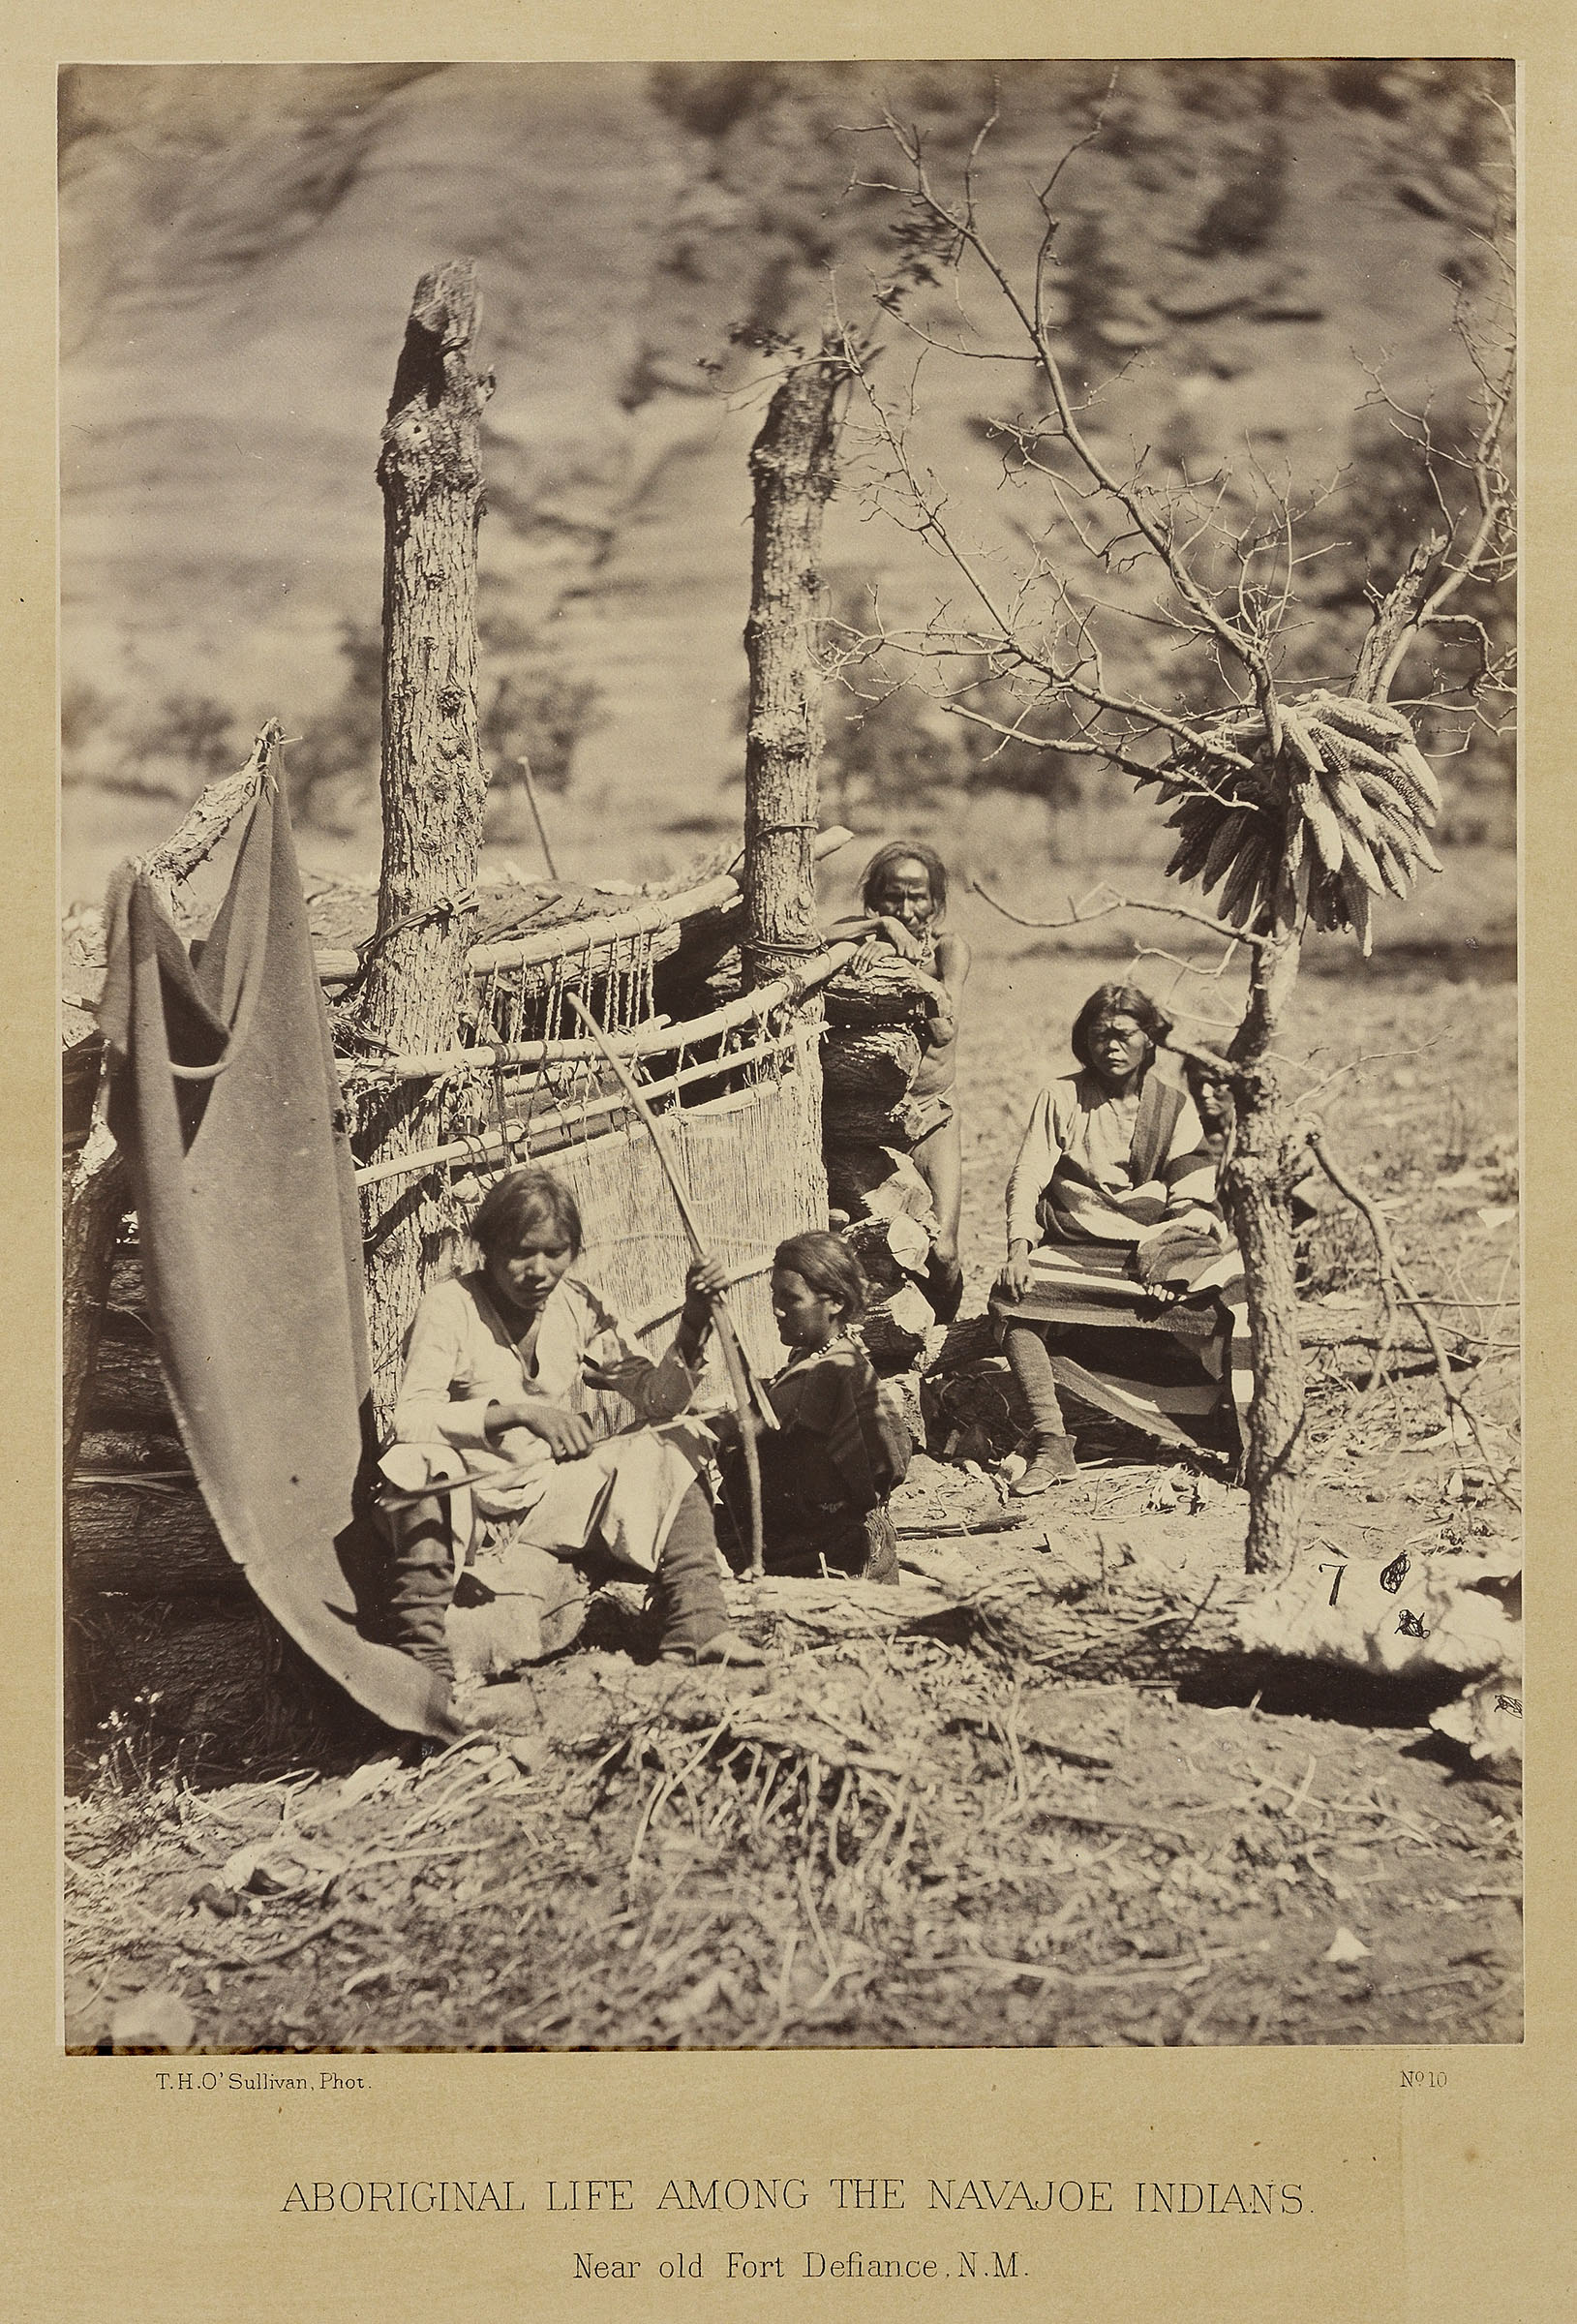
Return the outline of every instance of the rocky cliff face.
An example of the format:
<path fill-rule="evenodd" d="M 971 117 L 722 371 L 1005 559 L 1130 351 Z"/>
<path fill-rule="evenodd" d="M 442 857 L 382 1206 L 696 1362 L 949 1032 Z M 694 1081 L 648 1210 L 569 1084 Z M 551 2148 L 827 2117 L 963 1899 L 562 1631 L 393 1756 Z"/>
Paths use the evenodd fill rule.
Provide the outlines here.
<path fill-rule="evenodd" d="M 1251 455 L 1307 490 L 1373 459 L 1383 437 L 1360 364 L 1387 361 L 1394 390 L 1461 408 L 1467 368 L 1451 328 L 1453 290 L 1473 270 L 1504 138 L 1484 92 L 1509 94 L 1499 66 L 1223 64 L 1127 66 L 1105 66 L 90 67 L 67 75 L 62 108 L 64 673 L 102 704 L 85 765 L 113 776 L 129 726 L 172 689 L 215 695 L 243 727 L 275 711 L 299 734 L 340 690 L 342 622 L 377 620 L 382 518 L 372 469 L 414 279 L 451 254 L 478 260 L 498 391 L 487 415 L 483 567 L 489 601 L 601 691 L 602 720 L 581 740 L 562 817 L 567 839 L 646 872 L 668 846 L 660 835 L 726 805 L 742 752 L 736 730 L 749 566 L 747 448 L 764 406 L 771 358 L 747 342 L 813 326 L 834 277 L 842 313 L 864 322 L 895 262 L 891 199 L 849 181 L 892 176 L 892 149 L 860 130 L 886 104 L 921 128 L 941 170 L 958 162 L 995 92 L 1001 114 L 981 177 L 982 197 L 1013 256 L 1024 257 L 1036 220 L 1029 195 L 1105 102 L 1104 127 L 1059 181 L 1059 298 L 1076 363 L 1112 444 L 1199 466 Z M 925 357 L 921 443 L 968 502 L 968 523 L 987 555 L 1015 546 L 1024 510 L 1004 491 L 991 420 L 1024 410 L 1023 367 Z M 829 565 L 881 583 L 889 615 L 923 617 L 940 583 L 923 548 L 871 507 L 858 419 L 848 439 L 850 477 L 829 514 Z M 77 793 L 68 835 L 91 889 L 95 845 L 121 845 L 128 806 Z M 1329 507 L 1360 529 L 1382 572 L 1386 513 L 1339 487 Z M 952 328 L 959 313 L 941 283 L 905 310 L 924 329 Z M 882 376 L 895 386 L 923 350 L 894 326 Z"/>

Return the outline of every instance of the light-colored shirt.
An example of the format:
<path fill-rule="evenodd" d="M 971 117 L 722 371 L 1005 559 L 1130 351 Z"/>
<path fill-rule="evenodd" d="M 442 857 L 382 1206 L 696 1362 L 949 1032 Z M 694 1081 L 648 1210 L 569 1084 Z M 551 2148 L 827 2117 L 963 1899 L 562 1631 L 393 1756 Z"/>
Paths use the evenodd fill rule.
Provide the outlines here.
<path fill-rule="evenodd" d="M 1137 1186 L 1129 1160 L 1140 1103 L 1138 1091 L 1117 1099 L 1107 1095 L 1093 1074 L 1081 1072 L 1061 1078 L 1039 1092 L 1007 1187 L 1007 1240 L 1039 1244 L 1046 1235 L 1036 1208 L 1056 1177 L 1053 1208 L 1072 1237 L 1133 1245 L 1149 1226 L 1215 1204 L 1215 1168 L 1203 1146 L 1203 1129 L 1192 1101 L 1184 1096 L 1158 1176 Z M 1064 1161 L 1075 1167 L 1057 1176 Z"/>
<path fill-rule="evenodd" d="M 545 1404 L 586 1412 L 591 1400 L 581 1374 L 586 1358 L 616 1372 L 616 1390 L 644 1423 L 671 1419 L 689 1407 L 703 1372 L 686 1364 L 675 1342 L 655 1363 L 628 1337 L 620 1322 L 588 1286 L 567 1274 L 554 1287 L 543 1306 L 530 1364 L 503 1320 L 480 1270 L 435 1284 L 425 1294 L 410 1330 L 392 1429 L 396 1443 L 459 1448 L 471 1471 L 539 1464 L 544 1483 L 555 1466 L 550 1449 L 541 1439 L 519 1426 L 489 1437 L 486 1417 L 494 1402 L 539 1395 Z M 521 1480 L 503 1505 L 518 1509 L 535 1498 L 531 1480 Z M 492 1497 L 479 1488 L 478 1506 L 490 1506 Z"/>

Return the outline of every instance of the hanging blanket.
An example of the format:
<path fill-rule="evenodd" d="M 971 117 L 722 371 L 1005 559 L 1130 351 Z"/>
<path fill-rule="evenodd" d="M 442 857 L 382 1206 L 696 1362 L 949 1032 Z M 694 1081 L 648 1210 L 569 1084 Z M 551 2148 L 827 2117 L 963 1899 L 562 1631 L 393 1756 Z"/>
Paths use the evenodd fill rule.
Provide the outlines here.
<path fill-rule="evenodd" d="M 194 962 L 143 874 L 121 875 L 109 896 L 110 954 L 100 1018 L 110 1049 L 110 1126 L 131 1163 L 148 1302 L 162 1368 L 182 1437 L 219 1532 L 263 1605 L 309 1654 L 359 1701 L 395 1728 L 445 1733 L 446 1688 L 409 1657 L 361 1638 L 341 1552 L 351 1554 L 351 1502 L 370 1408 L 358 1212 L 342 1104 L 275 753 L 211 933 Z"/>

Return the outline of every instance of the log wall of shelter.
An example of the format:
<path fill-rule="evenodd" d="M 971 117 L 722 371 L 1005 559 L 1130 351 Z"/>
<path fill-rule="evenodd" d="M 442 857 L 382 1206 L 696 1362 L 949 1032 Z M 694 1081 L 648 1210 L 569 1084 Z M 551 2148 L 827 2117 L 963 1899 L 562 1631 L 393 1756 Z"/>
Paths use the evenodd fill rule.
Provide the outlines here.
<path fill-rule="evenodd" d="M 164 1386 L 145 1314 L 135 1227 L 128 1226 L 117 1250 L 75 1467 L 66 1486 L 64 1636 L 68 1747 L 81 1746 L 107 1721 L 180 1738 L 194 1758 L 242 1753 L 277 1731 L 282 1713 L 277 1685 L 284 1643 L 225 1547 L 191 1473 Z"/>

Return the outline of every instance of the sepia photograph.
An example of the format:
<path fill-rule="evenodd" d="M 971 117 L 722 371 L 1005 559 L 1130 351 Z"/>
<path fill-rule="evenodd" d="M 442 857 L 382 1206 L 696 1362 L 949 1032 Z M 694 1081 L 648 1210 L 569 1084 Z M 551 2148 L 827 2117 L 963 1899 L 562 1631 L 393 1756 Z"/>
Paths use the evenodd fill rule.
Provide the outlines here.
<path fill-rule="evenodd" d="M 70 63 L 58 75 L 63 2046 L 77 2057 L 243 2052 L 228 2086 L 269 2094 L 316 2053 L 1508 2046 L 1524 2040 L 1518 638 L 1518 73 L 1506 58 L 1459 56 L 866 62 Z"/>

